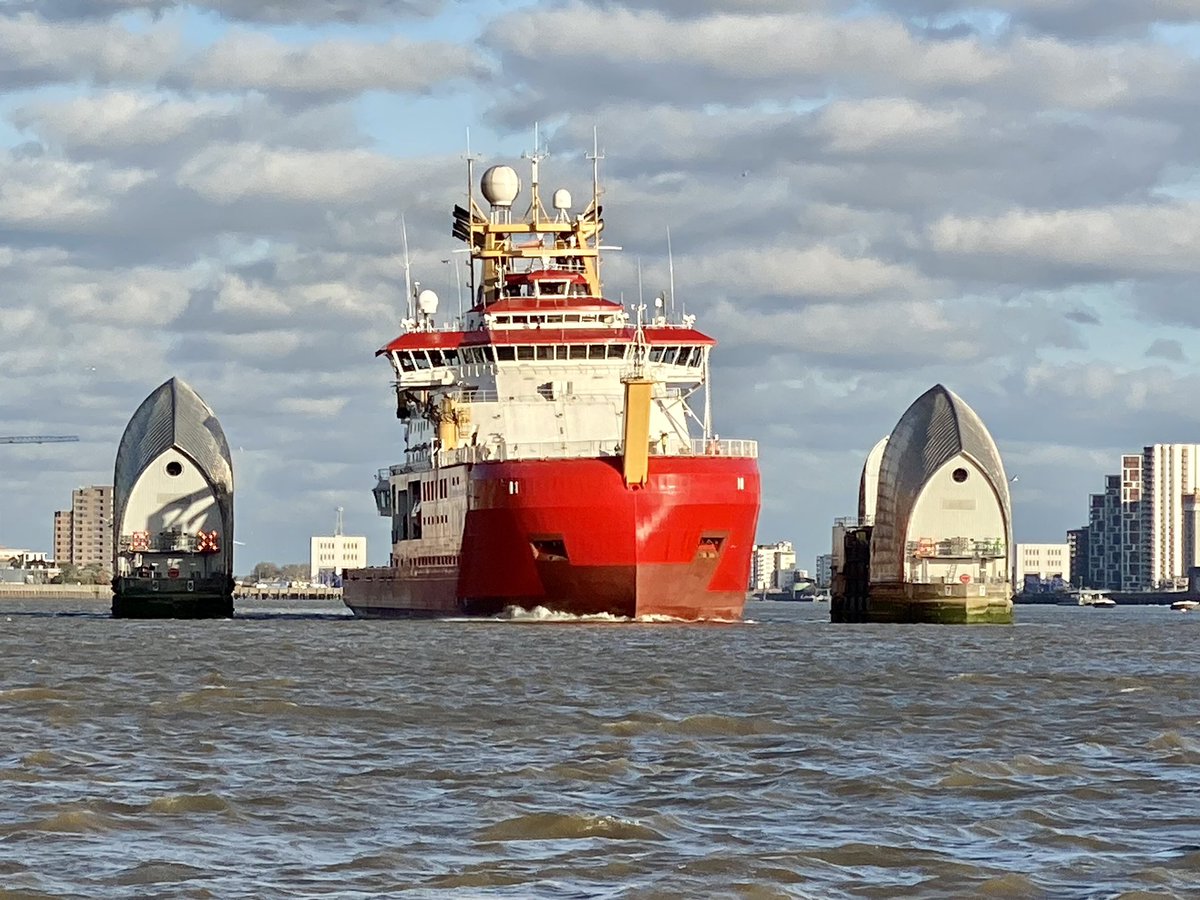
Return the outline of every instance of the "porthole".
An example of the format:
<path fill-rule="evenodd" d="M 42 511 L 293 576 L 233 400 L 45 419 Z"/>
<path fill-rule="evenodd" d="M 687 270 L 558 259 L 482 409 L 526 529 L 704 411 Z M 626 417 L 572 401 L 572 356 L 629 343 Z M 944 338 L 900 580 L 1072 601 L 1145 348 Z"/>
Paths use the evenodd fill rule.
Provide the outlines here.
<path fill-rule="evenodd" d="M 167 474 L 173 477 L 181 475 L 183 469 L 181 464 L 177 461 L 172 460 L 167 464 L 166 469 Z"/>
<path fill-rule="evenodd" d="M 955 469 L 952 473 L 952 477 L 955 482 L 960 483 L 965 482 L 968 477 L 968 473 L 966 469 L 961 467 Z"/>

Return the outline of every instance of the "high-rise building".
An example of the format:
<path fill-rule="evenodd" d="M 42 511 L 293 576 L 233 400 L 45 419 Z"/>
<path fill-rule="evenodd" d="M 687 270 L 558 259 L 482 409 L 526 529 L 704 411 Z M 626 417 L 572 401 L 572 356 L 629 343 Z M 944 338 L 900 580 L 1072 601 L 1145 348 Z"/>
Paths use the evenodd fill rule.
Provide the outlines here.
<path fill-rule="evenodd" d="M 832 572 L 832 562 L 833 558 L 832 554 L 817 555 L 814 573 L 815 585 L 819 588 L 827 588 L 831 586 Z"/>
<path fill-rule="evenodd" d="M 1090 495 L 1089 523 L 1087 528 L 1089 550 L 1086 585 L 1093 588 L 1116 589 L 1120 587 L 1122 553 L 1120 539 L 1121 493 L 1121 475 L 1110 475 L 1105 477 L 1105 492 Z"/>
<path fill-rule="evenodd" d="M 1184 498 L 1200 488 L 1198 473 L 1200 461 L 1200 444 L 1156 444 L 1143 449 L 1143 482 L 1144 488 L 1141 523 L 1144 532 L 1141 555 L 1137 561 L 1143 587 L 1147 589 L 1169 588 L 1186 577 L 1190 566 L 1195 565 L 1195 547 L 1184 549 Z"/>
<path fill-rule="evenodd" d="M 1124 454 L 1121 459 L 1121 474 L 1106 476 L 1105 493 L 1090 495 L 1089 525 L 1075 547 L 1087 561 L 1086 569 L 1072 569 L 1077 575 L 1086 571 L 1086 587 L 1131 591 L 1161 589 L 1180 585 L 1186 578 L 1190 567 L 1200 564 L 1200 448 L 1198 444 L 1157 444 L 1144 447 L 1141 454 Z"/>
<path fill-rule="evenodd" d="M 754 591 L 784 589 L 788 586 L 787 575 L 795 569 L 795 553 L 791 541 L 780 541 L 774 544 L 755 545 L 753 553 L 750 589 Z"/>
<path fill-rule="evenodd" d="M 67 564 L 82 567 L 95 564 L 106 568 L 111 566 L 113 550 L 113 525 L 112 486 L 94 486 L 78 488 L 72 492 L 72 501 L 70 510 L 56 511 L 54 515 L 54 545 L 55 559 L 59 566 Z"/>
<path fill-rule="evenodd" d="M 1086 585 L 1089 550 L 1088 537 L 1088 528 L 1079 528 L 1067 531 L 1067 540 L 1069 560 L 1069 569 L 1074 586 L 1082 588 Z"/>

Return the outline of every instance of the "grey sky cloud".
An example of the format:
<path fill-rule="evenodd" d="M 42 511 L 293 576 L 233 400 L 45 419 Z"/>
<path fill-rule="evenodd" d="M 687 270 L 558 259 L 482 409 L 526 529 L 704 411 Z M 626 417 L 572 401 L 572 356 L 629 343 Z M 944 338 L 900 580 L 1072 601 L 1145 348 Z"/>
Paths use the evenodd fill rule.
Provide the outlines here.
<path fill-rule="evenodd" d="M 0 90 L 11 90 L 39 85 L 83 81 L 99 83 L 131 84 L 152 81 L 164 72 L 180 49 L 179 35 L 172 29 L 156 28 L 137 34 L 113 22 L 52 23 L 27 13 L 13 17 L 0 15 Z"/>
<path fill-rule="evenodd" d="M 482 76 L 485 71 L 476 54 L 464 46 L 439 42 L 414 42 L 398 36 L 382 41 L 328 39 L 300 47 L 285 44 L 267 35 L 236 30 L 180 65 L 170 76 L 169 82 L 205 91 L 261 91 L 278 96 L 318 99 L 353 96 L 370 89 L 404 92 L 427 92 L 449 80 Z"/>
<path fill-rule="evenodd" d="M 395 18 L 433 16 L 445 6 L 445 0 L 189 0 L 61 0 L 8 0 L 8 5 L 13 11 L 27 10 L 52 19 L 91 19 L 106 18 L 119 13 L 142 11 L 155 15 L 186 6 L 212 11 L 232 20 L 270 24 L 368 23 L 388 21 Z"/>
<path fill-rule="evenodd" d="M 1146 350 L 1145 354 L 1146 358 L 1156 358 L 1176 362 L 1185 362 L 1186 358 L 1182 344 L 1176 340 L 1159 338 L 1154 340 Z"/>
<path fill-rule="evenodd" d="M 1003 2 L 981 3 L 970 0 L 882 0 L 878 5 L 909 15 L 934 17 L 990 9 L 1009 17 L 1012 24 L 1068 37 L 1088 37 L 1116 33 L 1140 33 L 1154 23 L 1188 23 L 1196 21 L 1197 9 L 1194 0 L 1082 0 L 1007 0 Z"/>

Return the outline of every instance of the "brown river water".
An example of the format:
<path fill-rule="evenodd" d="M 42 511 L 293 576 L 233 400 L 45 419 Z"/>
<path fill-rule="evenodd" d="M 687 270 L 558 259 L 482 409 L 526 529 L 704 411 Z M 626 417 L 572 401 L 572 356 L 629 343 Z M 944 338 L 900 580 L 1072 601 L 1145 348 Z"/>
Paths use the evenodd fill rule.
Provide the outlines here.
<path fill-rule="evenodd" d="M 226 621 L 113 621 L 104 606 L 83 601 L 7 600 L 0 607 L 0 896 L 125 897 L 968 897 L 1200 897 L 1200 615 L 1158 607 L 1101 609 L 1020 606 L 1016 626 L 831 626 L 824 604 L 750 602 L 746 624 L 719 626 L 493 621 L 357 622 L 333 606 L 244 607 Z"/>

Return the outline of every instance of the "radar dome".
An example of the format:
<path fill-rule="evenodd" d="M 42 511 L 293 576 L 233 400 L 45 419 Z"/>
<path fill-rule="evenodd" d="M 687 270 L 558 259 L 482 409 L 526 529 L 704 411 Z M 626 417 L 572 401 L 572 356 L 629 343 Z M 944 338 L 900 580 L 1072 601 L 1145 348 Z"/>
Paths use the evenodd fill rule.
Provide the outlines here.
<path fill-rule="evenodd" d="M 420 291 L 417 297 L 418 307 L 421 313 L 428 315 L 432 315 L 436 312 L 438 304 L 438 298 L 435 292 L 428 289 Z"/>
<path fill-rule="evenodd" d="M 511 206 L 522 188 L 518 173 L 511 167 L 503 164 L 491 167 L 484 172 L 481 179 L 481 190 L 484 197 L 491 206 L 507 208 Z"/>
<path fill-rule="evenodd" d="M 553 193 L 553 208 L 560 211 L 566 211 L 570 209 L 572 202 L 571 195 L 567 189 L 560 188 Z"/>

